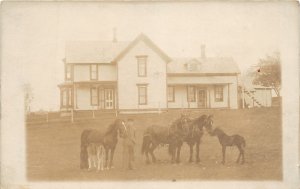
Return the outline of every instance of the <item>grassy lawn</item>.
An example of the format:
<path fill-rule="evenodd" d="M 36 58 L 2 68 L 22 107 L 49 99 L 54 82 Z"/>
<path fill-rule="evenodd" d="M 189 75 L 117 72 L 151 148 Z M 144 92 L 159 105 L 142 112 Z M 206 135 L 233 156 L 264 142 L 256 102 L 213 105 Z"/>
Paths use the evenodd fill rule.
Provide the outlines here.
<path fill-rule="evenodd" d="M 189 151 L 187 144 L 183 145 L 181 156 L 182 163 L 178 165 L 172 165 L 166 161 L 170 159 L 167 151 L 167 147 L 160 147 L 155 152 L 158 159 L 163 161 L 157 164 L 145 165 L 145 158 L 140 154 L 143 133 L 144 129 L 151 124 L 157 124 L 166 125 L 180 116 L 180 111 L 172 111 L 167 113 L 157 114 L 120 115 L 121 118 L 125 118 L 130 117 L 135 119 L 137 131 L 138 141 L 136 148 L 136 160 L 135 164 L 136 170 L 130 171 L 123 171 L 121 168 L 121 155 L 122 149 L 121 140 L 119 140 L 116 151 L 114 160 L 115 168 L 111 170 L 100 172 L 91 171 L 91 172 L 79 170 L 80 139 L 80 135 L 83 130 L 89 128 L 103 129 L 116 118 L 108 115 L 100 119 L 76 122 L 73 125 L 69 124 L 64 125 L 60 124 L 50 125 L 44 124 L 27 126 L 27 175 L 29 180 L 34 181 L 44 181 L 99 180 L 188 180 L 282 180 L 282 149 L 281 112 L 279 107 L 275 108 L 246 109 L 242 110 L 213 110 L 193 111 L 190 116 L 194 118 L 202 114 L 214 114 L 214 127 L 221 127 L 228 135 L 239 134 L 245 137 L 246 141 L 245 157 L 246 161 L 244 165 L 236 165 L 235 161 L 238 155 L 238 150 L 235 148 L 227 148 L 226 161 L 225 165 L 221 165 L 221 147 L 216 137 L 212 137 L 205 133 L 200 146 L 200 153 L 201 163 L 197 164 L 193 164 L 188 163 Z"/>

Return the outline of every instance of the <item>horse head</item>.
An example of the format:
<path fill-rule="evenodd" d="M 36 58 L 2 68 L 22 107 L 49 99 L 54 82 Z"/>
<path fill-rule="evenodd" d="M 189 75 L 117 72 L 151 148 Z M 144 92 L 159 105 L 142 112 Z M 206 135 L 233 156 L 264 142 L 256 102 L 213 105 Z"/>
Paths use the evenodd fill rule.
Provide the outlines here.
<path fill-rule="evenodd" d="M 115 132 L 116 134 L 120 133 L 118 134 L 122 137 L 127 131 L 127 129 L 125 121 L 121 119 L 116 119 L 114 123 L 114 124 L 111 125 L 110 133 L 111 132 Z"/>
<path fill-rule="evenodd" d="M 210 131 L 209 132 L 210 135 L 212 136 L 216 136 L 217 134 L 217 136 L 224 133 L 225 132 L 221 129 L 217 127 L 216 128 Z"/>
<path fill-rule="evenodd" d="M 213 118 L 212 120 L 213 116 L 214 115 L 211 115 L 207 116 L 207 117 L 204 122 L 204 126 L 209 133 L 212 131 L 213 125 Z"/>

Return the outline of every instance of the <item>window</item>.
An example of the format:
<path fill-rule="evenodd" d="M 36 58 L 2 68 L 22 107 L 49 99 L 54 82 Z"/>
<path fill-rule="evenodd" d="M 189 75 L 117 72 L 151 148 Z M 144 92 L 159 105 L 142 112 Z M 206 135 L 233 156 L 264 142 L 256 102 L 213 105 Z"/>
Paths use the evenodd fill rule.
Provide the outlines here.
<path fill-rule="evenodd" d="M 175 87 L 173 86 L 169 86 L 168 89 L 168 102 L 175 102 Z"/>
<path fill-rule="evenodd" d="M 71 107 L 73 103 L 72 102 L 72 89 L 70 88 L 64 88 L 62 89 L 61 90 L 61 106 L 64 107 Z"/>
<path fill-rule="evenodd" d="M 196 100 L 195 95 L 196 97 L 195 92 L 195 87 L 193 86 L 188 86 L 187 91 L 188 102 L 195 102 Z"/>
<path fill-rule="evenodd" d="M 72 78 L 72 65 L 70 64 L 66 64 L 65 70 L 66 68 L 66 72 L 65 75 L 66 73 L 65 78 L 67 80 L 71 80 Z"/>
<path fill-rule="evenodd" d="M 138 76 L 141 77 L 146 77 L 147 73 L 147 56 L 139 56 L 137 57 L 138 71 Z"/>
<path fill-rule="evenodd" d="M 90 79 L 93 80 L 97 80 L 98 78 L 98 66 L 96 64 L 92 64 L 91 66 L 90 64 Z"/>
<path fill-rule="evenodd" d="M 145 85 L 139 85 L 138 88 L 138 101 L 139 105 L 146 105 L 147 103 L 147 86 Z"/>
<path fill-rule="evenodd" d="M 223 86 L 215 86 L 215 101 L 218 102 L 222 102 L 223 100 Z"/>
<path fill-rule="evenodd" d="M 91 90 L 90 95 L 91 93 L 91 104 L 92 106 L 97 105 L 98 105 L 98 91 L 96 87 L 92 87 Z"/>

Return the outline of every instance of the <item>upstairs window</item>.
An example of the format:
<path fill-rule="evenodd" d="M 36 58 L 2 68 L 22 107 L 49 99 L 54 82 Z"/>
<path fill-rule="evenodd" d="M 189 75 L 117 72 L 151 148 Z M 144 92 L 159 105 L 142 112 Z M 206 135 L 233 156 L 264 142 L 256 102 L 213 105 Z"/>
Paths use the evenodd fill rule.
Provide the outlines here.
<path fill-rule="evenodd" d="M 147 56 L 137 56 L 138 73 L 138 76 L 141 77 L 146 77 L 147 75 Z"/>
<path fill-rule="evenodd" d="M 65 71 L 65 79 L 68 80 L 72 80 L 72 65 L 70 64 L 66 64 Z"/>
<path fill-rule="evenodd" d="M 223 102 L 223 86 L 215 86 L 215 101 L 218 102 Z"/>
<path fill-rule="evenodd" d="M 147 103 L 147 85 L 138 85 L 138 104 L 141 105 L 146 105 Z"/>
<path fill-rule="evenodd" d="M 98 80 L 98 66 L 96 64 L 92 64 L 91 66 L 90 64 L 90 79 L 93 80 Z"/>
<path fill-rule="evenodd" d="M 175 87 L 173 86 L 169 86 L 168 89 L 168 102 L 175 102 Z"/>
<path fill-rule="evenodd" d="M 188 86 L 187 89 L 187 98 L 188 102 L 195 102 L 196 100 L 196 96 L 195 98 L 196 94 L 195 87 L 193 86 Z"/>
<path fill-rule="evenodd" d="M 96 87 L 92 87 L 91 90 L 90 95 L 91 93 L 91 99 L 90 97 L 91 101 L 91 105 L 93 106 L 97 106 L 98 104 L 98 91 Z"/>

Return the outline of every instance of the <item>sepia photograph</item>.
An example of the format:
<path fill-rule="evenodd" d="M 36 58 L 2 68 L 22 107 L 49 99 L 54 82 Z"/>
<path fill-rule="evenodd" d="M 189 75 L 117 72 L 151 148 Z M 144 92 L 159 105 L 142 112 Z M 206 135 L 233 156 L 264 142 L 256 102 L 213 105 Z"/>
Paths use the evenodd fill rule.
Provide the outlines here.
<path fill-rule="evenodd" d="M 193 188 L 299 188 L 299 5 L 297 1 L 275 2 L 252 1 L 234 2 L 180 2 L 176 1 L 158 2 L 131 1 L 111 2 L 104 1 L 92 2 L 20 2 L 4 1 L 1 5 L 1 150 L 1 188 L 81 188 L 101 186 L 105 188 L 124 187 L 151 187 L 151 183 L 167 188 L 189 186 Z"/>

